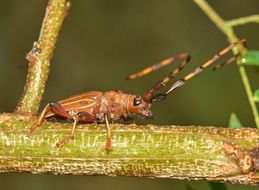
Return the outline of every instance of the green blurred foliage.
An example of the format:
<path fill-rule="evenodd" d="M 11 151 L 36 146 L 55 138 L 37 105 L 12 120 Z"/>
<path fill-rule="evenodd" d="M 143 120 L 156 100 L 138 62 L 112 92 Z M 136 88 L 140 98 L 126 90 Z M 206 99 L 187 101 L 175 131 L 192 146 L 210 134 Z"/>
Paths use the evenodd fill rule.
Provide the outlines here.
<path fill-rule="evenodd" d="M 257 102 L 259 102 L 259 89 L 257 89 L 254 93 L 254 100 Z"/>
<path fill-rule="evenodd" d="M 227 186 L 225 184 L 221 183 L 210 183 L 210 186 L 211 190 L 227 190 Z"/>
<path fill-rule="evenodd" d="M 227 40 L 192 1 L 185 0 L 179 1 L 166 0 L 160 1 L 155 0 L 143 1 L 133 0 L 129 1 L 115 0 L 107 1 L 91 0 L 73 1 L 71 14 L 66 20 L 61 32 L 54 55 L 50 74 L 42 105 L 50 101 L 60 99 L 83 91 L 119 89 L 129 93 L 141 94 L 170 71 L 172 67 L 164 69 L 133 81 L 125 81 L 125 77 L 132 73 L 172 55 L 185 52 L 190 53 L 193 57 L 192 61 L 184 72 L 188 72 L 208 59 L 215 53 L 227 45 Z M 236 65 L 232 64 L 214 73 L 209 69 L 190 81 L 183 87 L 176 90 L 165 102 L 152 106 L 157 119 L 148 121 L 136 120 L 137 123 L 171 124 L 188 125 L 204 125 L 227 126 L 230 113 L 234 111 L 245 126 L 254 126 L 252 114 L 242 84 Z M 29 0 L 25 1 L 11 0 L 0 0 L 0 74 L 1 78 L 0 83 L 0 112 L 8 112 L 13 111 L 22 92 L 27 70 L 27 63 L 25 56 L 32 46 L 33 42 L 37 40 L 47 1 L 41 1 Z M 77 176 L 28 175 L 0 174 L 0 186 L 5 189 L 18 189 L 22 186 L 27 189 L 101 189 L 105 188 L 114 189 L 185 189 L 184 181 L 165 179 L 91 177 Z M 219 0 L 208 2 L 226 19 L 232 19 L 238 17 L 258 14 L 259 6 L 258 0 Z M 248 39 L 248 49 L 259 49 L 258 42 L 259 27 L 255 23 L 236 28 L 237 34 Z M 253 86 L 258 87 L 258 73 L 248 67 L 248 72 Z M 207 182 L 189 182 L 193 189 L 211 189 Z M 228 185 L 228 189 L 255 189 L 256 187 L 232 185 Z"/>
<path fill-rule="evenodd" d="M 242 126 L 242 125 L 237 116 L 235 113 L 231 113 L 228 126 L 231 128 L 241 128 Z"/>
<path fill-rule="evenodd" d="M 253 66 L 259 66 L 259 51 L 255 51 L 251 50 L 247 52 L 246 53 L 246 54 L 242 56 L 241 60 L 244 65 Z"/>

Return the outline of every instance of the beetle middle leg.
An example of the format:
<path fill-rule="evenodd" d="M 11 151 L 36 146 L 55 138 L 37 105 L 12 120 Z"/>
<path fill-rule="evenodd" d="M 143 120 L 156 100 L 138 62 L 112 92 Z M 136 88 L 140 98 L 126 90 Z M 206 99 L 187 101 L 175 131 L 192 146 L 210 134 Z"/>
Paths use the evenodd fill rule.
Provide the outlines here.
<path fill-rule="evenodd" d="M 55 145 L 59 148 L 63 146 L 63 145 L 67 143 L 71 140 L 74 139 L 75 133 L 75 129 L 78 122 L 78 121 L 82 122 L 86 122 L 90 123 L 95 121 L 95 117 L 92 115 L 86 112 L 80 112 L 78 113 L 77 113 L 73 116 L 71 116 L 73 119 L 74 120 L 72 130 L 70 134 L 70 135 L 59 141 L 59 142 Z"/>
<path fill-rule="evenodd" d="M 108 151 L 110 151 L 112 149 L 112 145 L 111 134 L 110 127 L 107 115 L 105 115 L 105 119 L 107 132 L 107 138 L 105 146 L 105 150 Z"/>

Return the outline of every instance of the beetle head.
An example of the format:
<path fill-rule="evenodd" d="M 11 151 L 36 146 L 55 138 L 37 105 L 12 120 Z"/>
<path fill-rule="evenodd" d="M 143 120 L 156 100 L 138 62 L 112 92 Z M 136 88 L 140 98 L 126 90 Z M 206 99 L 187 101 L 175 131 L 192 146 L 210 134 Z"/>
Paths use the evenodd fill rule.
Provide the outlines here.
<path fill-rule="evenodd" d="M 144 97 L 132 95 L 129 97 L 128 103 L 128 107 L 127 105 L 128 111 L 131 115 L 132 114 L 138 115 L 148 119 L 153 119 L 154 117 L 154 116 L 150 109 L 151 107 L 151 102 L 145 101 Z"/>

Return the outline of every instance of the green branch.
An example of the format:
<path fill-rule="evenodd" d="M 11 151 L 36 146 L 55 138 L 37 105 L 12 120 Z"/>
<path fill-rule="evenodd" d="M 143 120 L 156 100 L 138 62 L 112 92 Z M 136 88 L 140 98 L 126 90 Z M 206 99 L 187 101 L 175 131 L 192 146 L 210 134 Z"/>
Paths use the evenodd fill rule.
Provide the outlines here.
<path fill-rule="evenodd" d="M 259 15 L 253 15 L 246 17 L 242 17 L 240 18 L 227 21 L 226 25 L 227 24 L 230 27 L 232 27 L 246 24 L 251 23 L 258 23 L 259 25 Z"/>
<path fill-rule="evenodd" d="M 39 39 L 36 43 L 35 41 L 31 50 L 26 57 L 29 62 L 29 66 L 28 71 L 27 78 L 22 97 L 20 99 L 16 109 L 19 112 L 24 112 L 37 113 L 43 94 L 48 76 L 50 64 L 50 61 L 53 55 L 59 32 L 61 28 L 64 19 L 70 6 L 71 5 L 65 1 L 67 0 L 50 0 L 47 7 L 40 34 Z"/>
<path fill-rule="evenodd" d="M 71 129 L 71 123 L 63 123 L 45 122 L 37 132 L 30 139 L 26 135 L 30 127 L 36 122 L 36 118 L 28 115 L 6 114 L 1 114 L 0 119 L 0 172 L 22 172 L 41 173 L 85 175 L 128 176 L 136 176 L 163 177 L 179 179 L 203 179 L 215 181 L 227 181 L 233 183 L 259 183 L 259 166 L 251 165 L 247 171 L 242 169 L 243 167 L 240 160 L 247 157 L 251 158 L 255 163 L 259 161 L 258 155 L 254 157 L 251 150 L 258 146 L 259 134 L 259 130 L 251 128 L 234 129 L 224 128 L 209 127 L 162 126 L 155 126 L 151 125 L 143 126 L 115 124 L 111 126 L 112 130 L 113 150 L 109 152 L 104 150 L 104 146 L 106 138 L 106 130 L 104 125 L 79 125 L 77 131 L 75 139 L 60 149 L 56 148 L 56 143 L 63 137 L 68 135 Z M 239 159 L 238 160 L 229 153 L 231 145 L 234 145 L 239 152 Z"/>
<path fill-rule="evenodd" d="M 194 1 L 204 12 L 213 22 L 218 28 L 220 30 L 226 35 L 231 43 L 235 42 L 238 38 L 235 34 L 232 27 L 238 25 L 245 24 L 253 21 L 254 22 L 258 22 L 259 15 L 254 15 L 249 17 L 241 18 L 229 21 L 227 21 L 223 20 L 217 12 L 204 0 L 194 0 Z M 241 77 L 243 83 L 247 94 L 248 98 L 253 114 L 256 126 L 259 128 L 259 114 L 256 106 L 256 102 L 254 101 L 253 94 L 249 81 L 249 79 L 244 66 L 241 64 L 241 60 L 237 60 L 237 62 L 239 66 L 239 70 Z M 238 49 L 236 48 L 234 49 L 233 50 L 234 54 L 238 54 Z M 242 46 L 243 54 L 246 50 L 246 48 Z"/>

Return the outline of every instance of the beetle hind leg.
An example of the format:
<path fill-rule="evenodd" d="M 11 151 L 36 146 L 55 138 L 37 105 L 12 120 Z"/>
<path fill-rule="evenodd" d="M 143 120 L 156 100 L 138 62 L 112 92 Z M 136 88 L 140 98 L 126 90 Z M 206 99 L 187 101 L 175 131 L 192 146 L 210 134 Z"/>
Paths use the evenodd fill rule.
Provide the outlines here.
<path fill-rule="evenodd" d="M 31 128 L 27 135 L 29 138 L 36 130 L 36 129 L 40 127 L 40 126 L 44 120 L 46 115 L 51 111 L 55 114 L 58 115 L 62 116 L 66 118 L 71 119 L 71 117 L 63 108 L 59 103 L 53 102 L 51 102 L 47 104 L 43 110 L 39 118 L 34 126 L 32 127 Z"/>
<path fill-rule="evenodd" d="M 28 138 L 29 137 L 35 132 L 37 128 L 39 128 L 44 119 L 46 114 L 50 111 L 50 106 L 51 105 L 47 104 L 41 114 L 39 119 L 38 119 L 36 124 L 30 128 L 30 130 L 27 134 Z"/>

